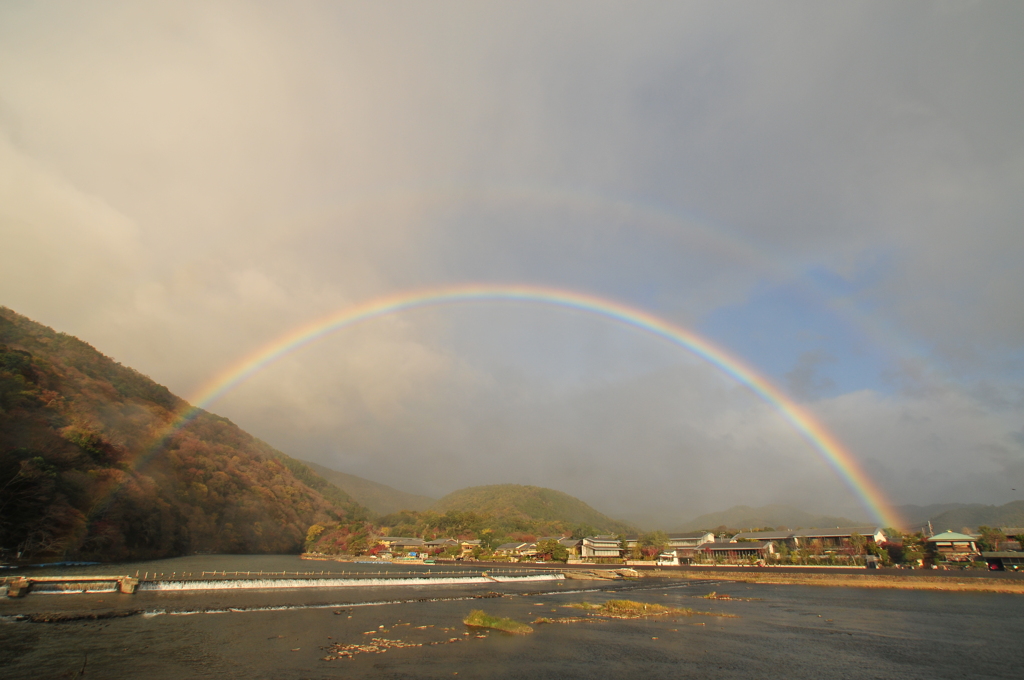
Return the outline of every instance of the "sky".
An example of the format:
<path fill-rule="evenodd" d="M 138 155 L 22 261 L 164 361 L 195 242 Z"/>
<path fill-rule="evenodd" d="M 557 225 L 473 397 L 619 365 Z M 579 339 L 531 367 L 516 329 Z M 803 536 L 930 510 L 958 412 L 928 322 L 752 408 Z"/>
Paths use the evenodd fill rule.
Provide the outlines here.
<path fill-rule="evenodd" d="M 1024 180 L 1024 5 L 1001 2 L 816 2 L 40 3 L 9 1 L 0 12 L 0 304 L 83 340 L 190 399 L 214 376 L 294 328 L 375 298 L 443 284 L 527 284 L 603 297 L 687 329 L 744 361 L 813 415 L 847 448 L 892 504 L 1001 503 L 1024 499 Z M 524 483 L 564 490 L 615 517 L 666 528 L 733 505 L 779 503 L 860 520 L 871 516 L 853 491 L 772 406 L 714 365 L 663 339 L 595 315 L 531 303 L 476 302 L 400 312 L 333 333 L 271 364 L 207 407 L 290 455 L 435 498 L 471 484 Z"/>

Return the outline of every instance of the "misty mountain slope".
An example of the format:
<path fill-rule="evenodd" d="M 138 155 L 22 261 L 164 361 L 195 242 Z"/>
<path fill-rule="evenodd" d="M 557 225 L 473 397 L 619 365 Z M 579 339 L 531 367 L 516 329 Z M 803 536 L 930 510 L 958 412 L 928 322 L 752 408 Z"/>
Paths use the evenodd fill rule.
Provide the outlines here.
<path fill-rule="evenodd" d="M 151 379 L 113 361 L 82 341 L 40 325 L 5 308 L 0 308 L 0 547 L 5 555 L 42 556 L 115 560 L 161 557 L 199 552 L 295 552 L 301 549 L 307 528 L 317 520 L 360 521 L 367 511 L 306 466 L 246 433 L 226 419 L 204 412 L 165 440 L 159 439 L 187 404 Z"/>
<path fill-rule="evenodd" d="M 742 530 L 766 527 L 808 528 L 863 525 L 864 522 L 838 517 L 816 515 L 785 505 L 774 504 L 756 508 L 743 505 L 735 506 L 723 511 L 701 515 L 685 523 L 676 530 L 682 531 L 699 530 L 705 529 L 710 530 L 722 526 Z"/>
<path fill-rule="evenodd" d="M 358 503 L 380 515 L 386 515 L 404 510 L 423 511 L 435 503 L 437 499 L 401 491 L 392 487 L 353 475 L 335 470 L 309 461 L 301 461 L 319 475 L 344 491 Z"/>
<path fill-rule="evenodd" d="M 967 504 L 961 503 L 941 503 L 943 504 L 915 505 L 905 505 L 899 506 L 895 509 L 904 520 L 905 528 L 912 531 L 916 531 L 926 526 L 928 521 L 935 517 L 952 510 L 967 507 Z M 977 504 L 975 504 L 979 507 L 990 507 Z"/>
<path fill-rule="evenodd" d="M 609 533 L 628 533 L 635 530 L 629 525 L 613 519 L 601 513 L 582 501 L 561 491 L 541 487 L 511 484 L 501 484 L 465 488 L 446 495 L 431 506 L 430 511 L 436 513 L 445 513 L 451 511 L 469 512 L 506 519 L 521 519 L 526 521 L 559 522 L 567 524 L 589 526 L 595 531 Z"/>
<path fill-rule="evenodd" d="M 937 534 L 947 530 L 958 531 L 966 527 L 973 530 L 980 526 L 1001 527 L 1024 527 L 1024 501 L 1013 501 L 1000 506 L 977 504 L 971 504 L 962 506 L 937 515 L 931 518 L 933 528 Z"/>

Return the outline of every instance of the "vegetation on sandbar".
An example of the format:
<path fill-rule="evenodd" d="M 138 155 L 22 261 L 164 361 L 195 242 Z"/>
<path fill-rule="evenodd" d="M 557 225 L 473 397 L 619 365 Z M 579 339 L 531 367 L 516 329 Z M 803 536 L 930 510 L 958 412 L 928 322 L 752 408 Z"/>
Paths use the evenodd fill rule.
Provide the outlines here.
<path fill-rule="evenodd" d="M 689 608 L 675 608 L 653 603 L 645 603 L 628 600 L 609 600 L 600 605 L 585 602 L 570 604 L 570 607 L 591 611 L 599 615 L 615 618 L 637 618 L 668 615 L 683 616 L 703 615 L 708 616 L 729 616 L 727 615 L 696 611 Z"/>
<path fill-rule="evenodd" d="M 473 627 L 494 629 L 513 634 L 523 635 L 532 633 L 534 629 L 528 625 L 509 618 L 503 618 L 491 616 L 480 610 L 474 610 L 462 621 L 465 625 Z"/>

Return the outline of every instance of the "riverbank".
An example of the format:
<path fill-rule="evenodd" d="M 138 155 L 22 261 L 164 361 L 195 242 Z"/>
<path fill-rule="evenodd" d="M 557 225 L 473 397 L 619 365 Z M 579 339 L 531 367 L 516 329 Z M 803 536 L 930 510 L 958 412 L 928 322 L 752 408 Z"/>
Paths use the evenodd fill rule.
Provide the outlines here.
<path fill-rule="evenodd" d="M 760 572 L 741 573 L 711 569 L 685 571 L 653 569 L 640 571 L 641 578 L 663 578 L 713 580 L 749 583 L 870 588 L 913 590 L 949 591 L 1024 594 L 1024 580 L 1010 579 L 953 578 L 912 574 L 905 575 L 879 574 L 766 573 Z"/>

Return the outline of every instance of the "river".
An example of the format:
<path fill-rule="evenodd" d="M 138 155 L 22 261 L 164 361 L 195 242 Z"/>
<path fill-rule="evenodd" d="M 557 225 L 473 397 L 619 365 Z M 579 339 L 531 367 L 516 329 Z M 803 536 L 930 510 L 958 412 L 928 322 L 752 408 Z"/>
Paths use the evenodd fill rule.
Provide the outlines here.
<path fill-rule="evenodd" d="M 283 678 L 773 678 L 1019 678 L 1024 667 L 1024 619 L 1020 595 L 751 584 L 704 580 L 568 581 L 445 584 L 432 582 L 437 571 L 454 572 L 460 567 L 388 566 L 303 561 L 291 556 L 197 556 L 146 563 L 39 569 L 25 574 L 195 573 L 215 571 L 355 572 L 430 573 L 423 584 L 336 587 L 141 591 L 132 596 L 111 592 L 60 594 L 33 592 L 19 599 L 0 598 L 0 666 L 3 678 Z M 729 616 L 675 616 L 634 620 L 596 620 L 536 625 L 533 635 L 519 636 L 467 629 L 460 621 L 473 609 L 526 622 L 580 615 L 565 605 L 586 601 L 599 604 L 614 597 Z M 134 613 L 120 618 L 79 619 L 39 624 L 25 617 L 58 614 L 64 617 L 107 616 L 116 613 Z M 361 653 L 375 638 L 386 651 Z M 735 599 L 704 599 L 712 591 Z"/>

